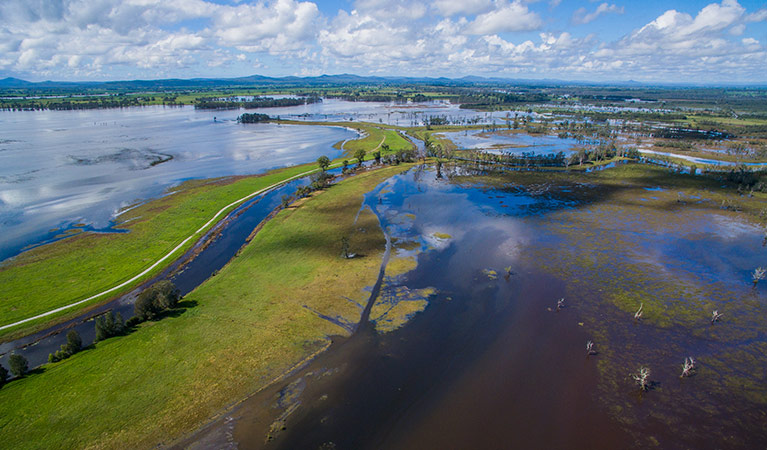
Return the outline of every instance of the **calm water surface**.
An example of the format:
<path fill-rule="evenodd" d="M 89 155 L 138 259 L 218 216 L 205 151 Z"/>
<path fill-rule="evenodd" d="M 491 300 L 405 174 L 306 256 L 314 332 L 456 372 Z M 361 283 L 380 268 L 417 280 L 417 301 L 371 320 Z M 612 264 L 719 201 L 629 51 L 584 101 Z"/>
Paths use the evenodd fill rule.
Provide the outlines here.
<path fill-rule="evenodd" d="M 365 205 L 375 211 L 394 243 L 393 257 L 417 257 L 417 268 L 407 273 L 388 275 L 369 319 L 351 338 L 337 338 L 330 350 L 291 377 L 259 393 L 195 436 L 192 447 L 287 448 L 639 448 L 656 445 L 662 448 L 763 448 L 767 441 L 762 419 L 767 414 L 764 345 L 763 287 L 751 288 L 747 272 L 764 257 L 760 230 L 733 215 L 713 213 L 693 201 L 671 221 L 666 210 L 647 203 L 617 205 L 599 195 L 583 200 L 589 185 L 488 188 L 463 177 L 460 185 L 440 178 L 431 170 L 415 170 L 389 180 L 367 196 Z M 650 321 L 637 323 L 612 303 L 615 295 L 660 299 L 667 306 Z M 653 390 L 641 396 L 629 376 L 642 364 L 652 367 Z M 698 374 L 680 380 L 681 361 L 691 354 L 698 358 Z M 712 308 L 726 309 L 731 319 L 712 328 L 707 319 Z M 398 304 L 409 302 L 423 305 L 397 318 Z M 595 340 L 599 354 L 586 358 L 585 342 Z M 663 189 L 639 190 L 638 195 L 663 195 Z M 567 307 L 556 313 L 556 300 L 565 297 Z M 656 318 L 668 313 L 669 323 Z"/>
<path fill-rule="evenodd" d="M 163 194 L 165 190 L 187 179 L 258 173 L 269 169 L 314 161 L 321 155 L 337 158 L 342 152 L 331 147 L 334 143 L 356 137 L 356 132 L 337 127 L 308 127 L 268 124 L 237 124 L 235 119 L 243 110 L 202 111 L 189 107 L 153 107 L 76 111 L 0 111 L 0 222 L 3 232 L 0 238 L 0 260 L 13 256 L 26 247 L 54 240 L 72 228 L 89 231 L 110 231 L 116 216 L 123 208 Z M 292 107 L 259 109 L 263 113 L 288 119 L 330 121 L 366 121 L 402 125 L 420 125 L 431 116 L 444 116 L 457 123 L 473 120 L 480 123 L 493 123 L 507 112 L 484 113 L 462 109 L 445 101 L 413 104 L 348 101 L 329 99 L 321 103 Z"/>
<path fill-rule="evenodd" d="M 341 151 L 332 148 L 333 143 L 357 136 L 352 131 L 336 127 L 308 127 L 270 124 L 237 124 L 235 120 L 240 111 L 197 111 L 190 107 L 148 107 L 87 111 L 48 111 L 0 112 L 0 221 L 3 231 L 0 237 L 0 259 L 11 256 L 26 246 L 47 240 L 78 223 L 89 229 L 107 229 L 119 210 L 137 202 L 161 195 L 167 188 L 187 179 L 258 173 L 268 169 L 313 161 L 322 154 L 337 157 Z"/>

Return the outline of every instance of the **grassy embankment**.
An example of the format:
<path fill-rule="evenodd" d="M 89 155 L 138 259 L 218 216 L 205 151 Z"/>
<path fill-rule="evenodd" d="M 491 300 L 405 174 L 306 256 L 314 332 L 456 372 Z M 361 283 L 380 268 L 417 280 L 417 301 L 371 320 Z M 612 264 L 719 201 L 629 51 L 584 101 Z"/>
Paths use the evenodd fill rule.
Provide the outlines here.
<path fill-rule="evenodd" d="M 362 173 L 285 210 L 269 221 L 240 255 L 180 303 L 185 310 L 157 322 L 146 323 L 127 336 L 109 339 L 60 363 L 44 366 L 44 372 L 10 383 L 0 390 L 0 440 L 6 448 L 146 448 L 194 429 L 234 401 L 258 390 L 316 351 L 328 346 L 327 335 L 348 333 L 344 329 L 314 315 L 304 305 L 331 317 L 338 315 L 354 323 L 362 312 L 344 296 L 363 304 L 369 294 L 362 289 L 375 283 L 385 242 L 376 215 L 364 209 L 355 225 L 354 219 L 360 207 L 362 195 L 387 178 L 408 168 L 409 164 Z M 352 251 L 363 256 L 349 260 L 340 258 L 342 236 L 348 236 Z"/>
<path fill-rule="evenodd" d="M 174 194 L 157 199 L 132 209 L 119 217 L 118 227 L 128 229 L 130 233 L 116 234 L 84 233 L 27 251 L 0 265 L 0 325 L 12 323 L 83 299 L 126 281 L 147 268 L 203 225 L 223 206 L 248 194 L 290 177 L 313 169 L 312 164 L 269 172 L 261 176 L 188 181 L 181 185 Z M 43 318 L 14 329 L 0 331 L 0 335 L 33 330 L 46 324 L 56 317 L 62 320 L 81 312 L 83 307 L 75 307 L 56 316 Z M 147 279 L 162 270 L 165 264 L 151 272 L 141 280 Z M 91 306 L 107 299 L 108 295 L 92 301 Z M 140 280 L 114 294 L 130 290 Z M 183 250 L 194 245 L 192 239 Z"/>
<path fill-rule="evenodd" d="M 181 185 L 174 194 L 154 200 L 120 215 L 118 227 L 128 229 L 130 233 L 112 234 L 84 233 L 30 250 L 0 265 L 0 325 L 10 324 L 84 299 L 129 280 L 149 267 L 207 222 L 220 208 L 251 193 L 308 171 L 316 170 L 316 164 L 307 164 L 283 169 L 275 170 L 258 176 L 189 181 Z M 0 331 L 0 339 L 8 339 L 43 329 L 53 323 L 77 316 L 84 310 L 130 290 L 141 282 L 152 277 L 173 261 L 172 257 L 140 279 L 117 291 L 53 315 L 42 318 Z M 197 240 L 192 239 L 174 255 L 179 256 Z M 358 145 L 369 150 L 373 145 L 367 142 Z"/>
<path fill-rule="evenodd" d="M 393 153 L 400 150 L 405 150 L 413 148 L 413 144 L 395 130 L 405 128 L 383 124 L 376 124 L 361 122 L 322 122 L 287 120 L 281 120 L 280 123 L 289 124 L 307 125 L 338 126 L 354 129 L 363 134 L 362 138 L 334 144 L 334 148 L 341 149 L 342 144 L 346 155 L 353 157 L 354 153 L 359 149 L 363 149 L 367 151 L 366 160 L 372 159 L 372 151 L 381 150 L 383 145 L 388 145 L 389 151 L 382 151 L 382 155 Z"/>

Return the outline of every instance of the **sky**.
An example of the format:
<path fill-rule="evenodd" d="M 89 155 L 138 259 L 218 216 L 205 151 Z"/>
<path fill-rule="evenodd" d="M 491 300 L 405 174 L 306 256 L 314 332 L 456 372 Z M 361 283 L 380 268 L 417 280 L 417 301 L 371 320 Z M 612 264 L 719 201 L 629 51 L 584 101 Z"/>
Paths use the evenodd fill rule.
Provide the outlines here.
<path fill-rule="evenodd" d="M 767 1 L 725 0 L 720 2 L 669 0 L 620 1 L 582 0 L 437 0 L 427 1 L 379 0 L 1 0 L 0 5 L 0 77 L 12 76 L 32 81 L 102 81 L 109 80 L 246 76 L 256 74 L 270 76 L 309 76 L 346 73 L 362 75 L 453 77 L 474 76 L 604 82 L 623 81 L 689 83 L 767 83 Z"/>

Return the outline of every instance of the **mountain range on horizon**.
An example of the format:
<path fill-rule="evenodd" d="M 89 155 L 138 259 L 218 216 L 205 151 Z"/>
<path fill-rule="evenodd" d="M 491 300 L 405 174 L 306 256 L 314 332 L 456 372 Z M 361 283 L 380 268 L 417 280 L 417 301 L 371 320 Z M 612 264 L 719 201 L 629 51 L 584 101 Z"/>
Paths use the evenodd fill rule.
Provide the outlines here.
<path fill-rule="evenodd" d="M 401 85 L 414 84 L 456 86 L 508 85 L 533 86 L 609 86 L 632 87 L 728 87 L 736 86 L 755 88 L 767 88 L 767 84 L 759 83 L 706 84 L 702 83 L 642 83 L 634 81 L 598 82 L 573 81 L 554 79 L 515 79 L 495 77 L 485 77 L 468 75 L 460 78 L 434 77 L 363 76 L 346 73 L 342 74 L 301 77 L 296 76 L 270 77 L 256 74 L 244 77 L 224 78 L 192 78 L 188 79 L 172 78 L 149 80 L 87 81 L 54 81 L 50 80 L 34 82 L 12 77 L 0 79 L 0 89 L 43 89 L 100 88 L 107 90 L 148 89 L 166 89 L 268 86 L 328 86 L 373 84 L 378 85 Z"/>

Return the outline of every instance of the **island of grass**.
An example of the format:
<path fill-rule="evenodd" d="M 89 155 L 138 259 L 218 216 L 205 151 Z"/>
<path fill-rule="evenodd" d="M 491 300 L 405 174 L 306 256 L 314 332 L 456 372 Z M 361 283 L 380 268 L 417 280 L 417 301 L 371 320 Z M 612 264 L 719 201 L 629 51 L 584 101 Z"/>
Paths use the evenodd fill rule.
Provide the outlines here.
<path fill-rule="evenodd" d="M 316 352 L 329 346 L 329 335 L 348 335 L 348 330 L 319 317 L 317 313 L 354 322 L 360 319 L 360 309 L 347 299 L 364 305 L 370 294 L 363 289 L 376 283 L 386 240 L 372 211 L 360 209 L 362 194 L 410 165 L 401 165 L 358 174 L 310 198 L 295 203 L 270 220 L 241 253 L 212 278 L 184 298 L 172 315 L 156 322 L 146 322 L 129 335 L 109 339 L 60 363 L 43 366 L 42 372 L 10 383 L 0 389 L 0 442 L 9 448 L 81 448 L 85 447 L 118 448 L 150 447 L 195 429 L 234 401 L 262 388 Z M 364 257 L 341 259 L 341 237 L 347 237 L 352 251 Z"/>

